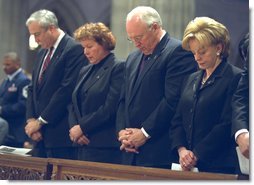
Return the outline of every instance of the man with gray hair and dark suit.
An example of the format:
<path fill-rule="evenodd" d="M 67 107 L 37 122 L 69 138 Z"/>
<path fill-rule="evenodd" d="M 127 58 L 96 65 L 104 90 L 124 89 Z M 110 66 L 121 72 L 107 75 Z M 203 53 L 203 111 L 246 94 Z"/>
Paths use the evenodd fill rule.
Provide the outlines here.
<path fill-rule="evenodd" d="M 166 168 L 169 169 L 171 163 L 174 159 L 174 155 L 170 151 L 170 146 L 169 131 L 170 123 L 176 109 L 180 94 L 181 85 L 185 77 L 196 70 L 197 66 L 193 56 L 190 52 L 185 51 L 181 46 L 181 41 L 173 38 L 162 28 L 162 22 L 160 16 L 156 10 L 151 7 L 142 6 L 134 8 L 127 16 L 126 23 L 126 29 L 129 40 L 136 46 L 137 50 L 131 53 L 128 57 L 126 62 L 125 81 L 123 92 L 120 99 L 120 105 L 118 111 L 117 118 L 118 138 L 121 143 L 120 149 L 123 151 L 123 164 L 152 167 Z"/>
<path fill-rule="evenodd" d="M 35 12 L 28 18 L 26 22 L 30 35 L 35 37 L 35 40 L 41 47 L 38 53 L 32 76 L 32 83 L 28 90 L 27 113 L 27 124 L 25 128 L 27 135 L 36 142 L 32 156 L 72 159 L 76 159 L 76 154 L 69 136 L 68 112 L 67 107 L 71 100 L 71 95 L 74 88 L 79 71 L 82 67 L 88 63 L 83 53 L 83 47 L 72 38 L 59 28 L 57 19 L 54 13 L 48 10 L 40 10 Z"/>

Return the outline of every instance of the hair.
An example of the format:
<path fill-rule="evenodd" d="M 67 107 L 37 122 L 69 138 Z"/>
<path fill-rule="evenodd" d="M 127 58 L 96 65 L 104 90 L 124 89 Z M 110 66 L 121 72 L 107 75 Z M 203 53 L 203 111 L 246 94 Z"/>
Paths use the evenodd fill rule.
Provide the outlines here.
<path fill-rule="evenodd" d="M 104 49 L 109 50 L 109 51 L 114 50 L 116 44 L 116 40 L 114 36 L 108 27 L 104 24 L 100 22 L 96 23 L 87 23 L 75 30 L 74 34 L 74 38 L 79 42 L 83 40 L 89 39 L 93 40 L 103 47 Z"/>
<path fill-rule="evenodd" d="M 137 17 L 145 23 L 150 27 L 153 23 L 157 23 L 161 28 L 162 26 L 162 22 L 161 18 L 159 14 L 154 8 L 147 6 L 139 6 L 135 8 L 130 12 L 128 14 L 126 20 L 127 21 L 131 19 L 135 16 Z"/>
<path fill-rule="evenodd" d="M 4 59 L 9 59 L 13 62 L 20 65 L 20 59 L 17 53 L 15 52 L 9 52 L 4 55 Z"/>
<path fill-rule="evenodd" d="M 213 45 L 222 44 L 222 51 L 220 55 L 223 58 L 227 58 L 229 54 L 230 46 L 230 40 L 229 33 L 226 27 L 222 24 L 209 17 L 196 17 L 195 19 L 189 22 L 184 32 L 183 40 L 182 43 L 182 47 L 186 50 L 190 50 L 189 41 L 192 39 L 196 39 L 200 44 L 209 45 Z"/>
<path fill-rule="evenodd" d="M 55 14 L 52 12 L 48 10 L 42 9 L 43 10 L 39 10 L 30 15 L 31 16 L 27 19 L 26 24 L 27 27 L 31 22 L 35 22 L 35 21 L 39 23 L 39 25 L 43 28 L 48 28 L 49 26 L 53 26 L 57 28 L 59 27 L 58 24 L 58 20 Z"/>

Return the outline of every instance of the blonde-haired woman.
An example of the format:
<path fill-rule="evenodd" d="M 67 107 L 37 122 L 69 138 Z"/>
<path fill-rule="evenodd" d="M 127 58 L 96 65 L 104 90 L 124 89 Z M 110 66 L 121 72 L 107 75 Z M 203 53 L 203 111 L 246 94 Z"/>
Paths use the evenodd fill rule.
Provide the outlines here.
<path fill-rule="evenodd" d="M 227 59 L 229 55 L 229 50 L 230 42 L 229 33 L 226 27 L 222 24 L 208 17 L 197 17 L 188 24 L 185 30 L 183 38 L 183 48 L 192 52 L 200 69 L 199 71 L 192 74 L 185 82 L 176 113 L 172 122 L 172 149 L 178 152 L 179 162 L 184 170 L 188 171 L 194 167 L 198 167 L 199 171 L 223 173 L 236 173 L 237 159 L 234 142 L 231 136 L 231 116 L 232 112 L 231 103 L 232 96 L 236 88 L 241 75 L 242 70 L 228 63 Z"/>

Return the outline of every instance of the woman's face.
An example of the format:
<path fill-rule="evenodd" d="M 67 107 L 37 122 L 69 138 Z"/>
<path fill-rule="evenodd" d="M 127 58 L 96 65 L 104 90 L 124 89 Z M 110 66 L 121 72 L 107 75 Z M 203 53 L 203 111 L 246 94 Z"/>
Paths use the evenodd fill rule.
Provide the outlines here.
<path fill-rule="evenodd" d="M 81 41 L 81 45 L 82 45 L 84 49 L 84 53 L 88 59 L 91 64 L 96 64 L 100 62 L 109 52 L 103 48 L 104 47 L 100 45 L 95 41 L 91 39 L 86 39 Z"/>
<path fill-rule="evenodd" d="M 220 55 L 218 55 L 218 53 L 220 54 L 221 52 L 221 46 L 220 44 L 216 45 L 204 45 L 200 44 L 200 42 L 195 39 L 191 39 L 189 42 L 190 49 L 194 56 L 196 61 L 197 62 L 200 69 L 206 70 L 213 69 L 217 66 L 218 62 L 220 59 Z"/>

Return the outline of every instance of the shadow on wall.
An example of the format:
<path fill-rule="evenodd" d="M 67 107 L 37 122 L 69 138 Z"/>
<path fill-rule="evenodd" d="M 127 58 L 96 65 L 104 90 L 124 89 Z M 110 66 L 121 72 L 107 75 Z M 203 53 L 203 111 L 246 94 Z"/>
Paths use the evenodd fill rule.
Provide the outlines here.
<path fill-rule="evenodd" d="M 208 16 L 224 24 L 228 29 L 230 34 L 231 44 L 231 52 L 229 58 L 229 62 L 239 67 L 243 67 L 242 61 L 241 61 L 238 49 L 238 46 L 240 41 L 249 30 L 249 1 L 247 0 L 212 0 L 214 1 L 206 0 L 196 0 L 196 16 Z"/>

